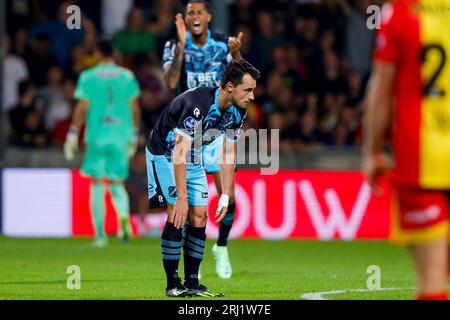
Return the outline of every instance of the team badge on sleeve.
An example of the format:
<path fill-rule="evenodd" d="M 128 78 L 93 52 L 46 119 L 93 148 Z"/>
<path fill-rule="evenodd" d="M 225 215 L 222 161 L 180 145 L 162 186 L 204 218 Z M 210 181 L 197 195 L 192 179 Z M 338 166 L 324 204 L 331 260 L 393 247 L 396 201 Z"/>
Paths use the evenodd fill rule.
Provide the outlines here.
<path fill-rule="evenodd" d="M 197 122 L 194 118 L 190 117 L 187 117 L 183 122 L 185 129 L 189 130 L 190 131 L 194 130 L 197 124 Z"/>

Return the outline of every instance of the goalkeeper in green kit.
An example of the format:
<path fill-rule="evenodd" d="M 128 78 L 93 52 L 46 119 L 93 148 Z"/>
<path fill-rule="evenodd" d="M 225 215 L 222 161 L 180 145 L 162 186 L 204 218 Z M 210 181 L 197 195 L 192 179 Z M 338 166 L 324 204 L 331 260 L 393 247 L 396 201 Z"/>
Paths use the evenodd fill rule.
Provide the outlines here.
<path fill-rule="evenodd" d="M 138 84 L 132 72 L 115 64 L 113 58 L 114 49 L 111 40 L 100 40 L 97 51 L 99 64 L 81 73 L 75 91 L 74 96 L 77 102 L 70 128 L 64 146 L 64 155 L 67 160 L 72 160 L 78 148 L 78 134 L 85 120 L 86 122 L 85 140 L 86 151 L 81 169 L 81 173 L 92 178 L 90 206 L 96 233 L 95 245 L 101 247 L 107 245 L 108 240 L 104 228 L 106 183 L 109 183 L 114 206 L 119 218 L 119 230 L 118 237 L 124 241 L 128 240 L 131 235 L 131 230 L 129 218 L 129 197 L 123 183 L 129 176 L 129 159 L 135 154 L 138 144 L 138 131 L 140 124 L 140 113 L 138 103 L 140 92 Z"/>

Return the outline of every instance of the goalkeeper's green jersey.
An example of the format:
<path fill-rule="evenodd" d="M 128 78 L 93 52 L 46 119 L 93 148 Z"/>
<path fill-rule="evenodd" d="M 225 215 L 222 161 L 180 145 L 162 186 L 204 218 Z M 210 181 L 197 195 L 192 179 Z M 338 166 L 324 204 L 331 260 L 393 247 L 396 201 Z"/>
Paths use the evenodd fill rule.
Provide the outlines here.
<path fill-rule="evenodd" d="M 89 103 L 86 119 L 85 143 L 88 144 L 94 143 L 99 145 L 114 144 L 118 144 L 127 145 L 131 140 L 133 133 L 133 128 L 132 111 L 130 101 L 131 99 L 140 95 L 140 90 L 137 82 L 132 72 L 113 63 L 102 63 L 81 73 L 75 90 L 74 97 L 80 100 L 87 100 Z"/>

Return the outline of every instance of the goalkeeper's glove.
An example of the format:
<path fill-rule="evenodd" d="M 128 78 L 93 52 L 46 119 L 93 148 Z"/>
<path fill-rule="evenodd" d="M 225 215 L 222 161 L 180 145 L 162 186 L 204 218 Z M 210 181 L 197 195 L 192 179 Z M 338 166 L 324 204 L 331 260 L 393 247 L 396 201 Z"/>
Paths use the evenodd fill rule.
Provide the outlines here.
<path fill-rule="evenodd" d="M 76 151 L 77 151 L 78 147 L 78 130 L 72 127 L 67 134 L 66 139 L 64 145 L 64 156 L 67 161 L 70 161 L 74 159 Z"/>
<path fill-rule="evenodd" d="M 128 147 L 128 156 L 129 158 L 133 157 L 136 152 L 137 152 L 139 140 L 139 129 L 135 128 L 134 131 L 132 139 Z"/>

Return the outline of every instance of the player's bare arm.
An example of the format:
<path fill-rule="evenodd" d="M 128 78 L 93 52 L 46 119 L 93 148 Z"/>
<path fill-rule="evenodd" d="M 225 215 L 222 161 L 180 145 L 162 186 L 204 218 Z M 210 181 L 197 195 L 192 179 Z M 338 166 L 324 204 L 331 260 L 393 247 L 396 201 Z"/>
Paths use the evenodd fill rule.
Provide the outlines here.
<path fill-rule="evenodd" d="M 182 14 L 178 13 L 176 16 L 175 24 L 176 24 L 178 38 L 175 55 L 173 61 L 165 71 L 164 75 L 164 79 L 169 89 L 175 90 L 177 86 L 180 79 L 181 74 L 181 70 L 183 59 L 183 53 L 186 41 L 187 36 L 187 32 L 186 27 Z"/>
<path fill-rule="evenodd" d="M 85 121 L 89 103 L 87 100 L 79 100 L 76 105 L 75 109 L 68 134 L 67 134 L 63 149 L 64 149 L 64 155 L 67 161 L 73 160 L 73 159 L 78 148 L 78 136 L 79 132 Z"/>
<path fill-rule="evenodd" d="M 87 100 L 79 100 L 76 105 L 73 117 L 71 124 L 71 129 L 74 129 L 78 131 L 80 130 L 84 123 L 86 118 L 86 114 L 88 109 L 89 103 Z"/>
<path fill-rule="evenodd" d="M 132 140 L 129 146 L 128 152 L 128 156 L 131 157 L 136 153 L 138 147 L 139 129 L 140 129 L 141 117 L 139 106 L 138 98 L 137 97 L 133 97 L 130 101 L 130 106 L 132 111 L 132 115 L 133 125 L 134 131 Z"/>
<path fill-rule="evenodd" d="M 240 60 L 242 57 L 240 51 L 242 43 L 243 33 L 244 32 L 240 32 L 237 36 L 238 37 L 229 37 L 228 42 L 229 49 L 233 59 L 236 60 Z"/>
<path fill-rule="evenodd" d="M 225 216 L 228 208 L 228 204 L 229 198 L 233 191 L 234 171 L 236 156 L 236 143 L 229 141 L 225 138 L 223 146 L 222 161 L 220 173 L 221 177 L 222 194 L 221 195 L 216 213 L 216 223 L 219 223 Z"/>
<path fill-rule="evenodd" d="M 187 188 L 186 183 L 187 179 L 186 174 L 186 158 L 189 151 L 191 147 L 192 142 L 187 138 L 181 135 L 177 134 L 175 147 L 173 152 L 174 174 L 175 181 L 177 190 L 177 199 L 173 209 L 173 223 L 175 227 L 179 229 L 183 227 L 187 218 L 188 211 L 187 192 Z"/>
<path fill-rule="evenodd" d="M 130 104 L 132 112 L 133 126 L 134 128 L 139 129 L 141 121 L 141 117 L 139 105 L 138 97 L 135 97 L 131 99 Z"/>
<path fill-rule="evenodd" d="M 384 63 L 375 63 L 374 67 L 374 71 L 368 85 L 366 108 L 364 119 L 365 136 L 363 148 L 363 169 L 367 179 L 375 195 L 381 195 L 381 190 L 376 180 L 385 173 L 388 168 L 388 158 L 383 151 L 385 144 L 386 135 L 389 128 L 393 100 L 395 75 L 396 75 L 396 68 L 394 64 L 382 62 Z"/>

